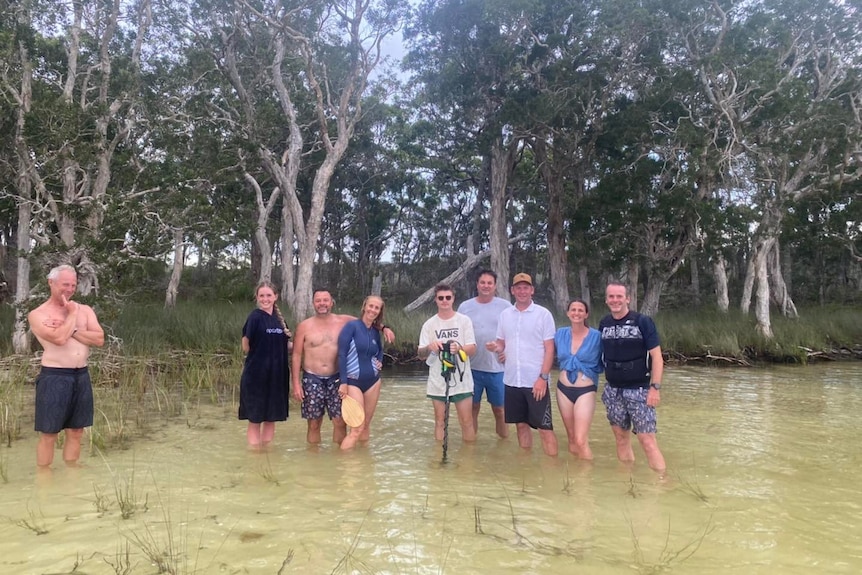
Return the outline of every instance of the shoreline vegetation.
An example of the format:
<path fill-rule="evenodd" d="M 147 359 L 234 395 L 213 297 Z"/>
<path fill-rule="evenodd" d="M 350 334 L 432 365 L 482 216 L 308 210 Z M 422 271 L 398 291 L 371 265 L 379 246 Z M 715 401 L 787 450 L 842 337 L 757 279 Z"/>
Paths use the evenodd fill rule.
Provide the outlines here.
<path fill-rule="evenodd" d="M 862 306 L 825 306 L 800 309 L 799 318 L 793 319 L 774 314 L 772 319 L 773 339 L 766 339 L 756 331 L 755 317 L 735 311 L 724 313 L 711 309 L 661 311 L 654 318 L 659 330 L 664 358 L 673 363 L 751 366 L 770 363 L 801 364 L 822 360 L 862 359 Z M 106 332 L 105 351 L 93 350 L 96 364 L 101 353 L 116 358 L 126 357 L 145 362 L 144 358 L 165 358 L 173 354 L 211 355 L 221 361 L 243 362 L 239 344 L 241 327 L 253 303 L 206 303 L 193 301 L 179 304 L 175 309 L 167 309 L 159 304 L 133 304 L 111 309 L 96 309 Z M 386 306 L 386 324 L 396 332 L 396 342 L 386 346 L 387 363 L 397 365 L 421 363 L 416 354 L 416 344 L 422 324 L 434 312 L 430 307 L 406 313 L 396 304 Z M 6 338 L 0 345 L 0 356 L 4 364 L 19 362 L 12 355 L 11 342 Z M 11 333 L 12 309 L 7 308 L 0 316 L 0 331 Z M 601 305 L 592 311 L 590 323 L 594 328 L 606 311 Z M 359 303 L 340 306 L 334 313 L 350 313 L 359 308 Z M 555 314 L 556 326 L 565 326 L 569 322 L 563 314 Z M 297 323 L 284 309 L 289 327 Z M 37 355 L 38 344 L 33 340 L 33 358 Z"/>
<path fill-rule="evenodd" d="M 90 365 L 96 408 L 94 424 L 87 436 L 92 453 L 128 448 L 135 437 L 145 436 L 163 421 L 181 422 L 191 427 L 199 425 L 201 405 L 222 407 L 226 417 L 236 417 L 243 357 L 239 343 L 240 327 L 251 305 L 241 304 L 206 305 L 192 302 L 169 311 L 157 305 L 129 305 L 113 316 L 109 310 L 96 310 L 105 317 L 106 347 L 93 350 Z M 838 307 L 803 310 L 797 320 L 776 317 L 773 326 L 775 337 L 770 341 L 756 334 L 754 319 L 737 313 L 667 311 L 656 316 L 665 356 L 671 364 L 722 366 L 760 366 L 772 363 L 803 364 L 815 361 L 862 359 L 862 308 Z M 32 427 L 34 389 L 32 384 L 39 369 L 38 352 L 25 356 L 10 355 L 6 341 L 0 359 L 0 445 L 10 446 Z M 396 332 L 396 342 L 386 348 L 386 363 L 391 366 L 419 366 L 415 348 L 422 322 L 432 313 L 422 310 L 407 314 L 395 306 L 386 312 L 386 323 Z M 0 328 L 8 332 L 8 311 Z M 604 311 L 599 311 L 590 318 L 596 324 Z M 566 325 L 566 318 L 556 317 L 557 326 Z M 344 313 L 358 306 L 345 306 L 337 312 Z M 296 325 L 293 318 L 287 318 L 290 326 Z"/>

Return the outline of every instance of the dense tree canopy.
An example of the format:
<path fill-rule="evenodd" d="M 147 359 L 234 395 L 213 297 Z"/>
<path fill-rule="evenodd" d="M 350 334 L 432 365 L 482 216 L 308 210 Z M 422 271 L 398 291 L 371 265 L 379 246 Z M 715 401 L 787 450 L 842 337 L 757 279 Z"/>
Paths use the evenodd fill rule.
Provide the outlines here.
<path fill-rule="evenodd" d="M 357 297 L 382 284 L 383 292 L 409 302 L 447 275 L 469 287 L 476 266 L 490 266 L 507 278 L 515 270 L 534 273 L 541 296 L 561 309 L 572 291 L 587 298 L 611 278 L 627 282 L 640 309 L 654 314 L 664 301 L 753 308 L 761 332 L 770 336 L 770 310 L 794 316 L 797 302 L 858 302 L 862 293 L 860 206 L 862 146 L 862 14 L 856 4 L 831 0 L 673 1 L 429 0 L 413 7 L 395 0 L 179 0 L 3 0 L 0 20 L 0 188 L 0 297 L 17 305 L 16 348 L 23 349 L 23 316 L 34 279 L 60 260 L 79 266 L 82 293 L 160 295 L 170 307 L 183 295 L 184 266 L 192 264 L 219 285 L 220 272 L 244 271 L 246 282 L 275 277 L 284 285 L 284 298 L 299 318 L 308 314 L 312 284 L 326 284 L 340 297 Z M 404 60 L 383 52 L 392 37 L 403 37 Z"/>

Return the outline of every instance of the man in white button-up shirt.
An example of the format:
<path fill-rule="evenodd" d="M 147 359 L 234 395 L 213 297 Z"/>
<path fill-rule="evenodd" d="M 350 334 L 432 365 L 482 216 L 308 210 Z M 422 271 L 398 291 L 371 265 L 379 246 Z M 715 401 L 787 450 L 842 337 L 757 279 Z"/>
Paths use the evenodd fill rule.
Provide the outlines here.
<path fill-rule="evenodd" d="M 532 447 L 532 429 L 538 429 L 544 452 L 548 455 L 555 456 L 558 450 L 557 441 L 553 429 L 549 387 L 550 370 L 553 363 L 555 326 L 553 317 L 547 309 L 534 303 L 532 299 L 534 292 L 531 276 L 525 273 L 519 273 L 514 276 L 511 291 L 515 299 L 515 305 L 501 313 L 496 341 L 488 344 L 488 350 L 505 354 L 504 382 L 505 386 L 505 411 L 506 423 L 516 423 L 519 445 L 524 448 Z"/>

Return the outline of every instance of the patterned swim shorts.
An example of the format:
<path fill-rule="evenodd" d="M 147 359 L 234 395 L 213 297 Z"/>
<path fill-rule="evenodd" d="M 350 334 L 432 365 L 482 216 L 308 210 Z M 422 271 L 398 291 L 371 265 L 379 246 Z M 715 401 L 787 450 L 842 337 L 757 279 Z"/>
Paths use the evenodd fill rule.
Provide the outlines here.
<path fill-rule="evenodd" d="M 657 433 L 656 409 L 646 404 L 648 388 L 617 388 L 606 385 L 602 395 L 602 400 L 606 407 L 607 418 L 611 425 L 627 430 L 631 429 L 635 433 Z"/>
<path fill-rule="evenodd" d="M 331 419 L 341 417 L 341 399 L 338 394 L 339 378 L 337 374 L 329 376 L 320 376 L 307 372 L 303 372 L 302 382 L 304 397 L 301 407 L 301 416 L 305 419 L 321 419 L 326 411 Z"/>

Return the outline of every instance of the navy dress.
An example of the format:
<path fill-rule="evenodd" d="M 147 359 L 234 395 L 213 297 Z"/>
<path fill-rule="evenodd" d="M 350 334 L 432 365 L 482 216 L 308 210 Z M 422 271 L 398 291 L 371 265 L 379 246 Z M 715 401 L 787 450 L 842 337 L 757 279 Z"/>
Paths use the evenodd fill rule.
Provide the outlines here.
<path fill-rule="evenodd" d="M 241 380 L 239 414 L 239 420 L 248 420 L 253 423 L 284 421 L 288 416 L 288 403 L 287 384 L 289 380 L 287 344 L 288 340 L 278 319 L 274 314 L 269 314 L 259 309 L 256 309 L 249 314 L 241 334 L 249 340 L 249 351 L 246 357 Z"/>

